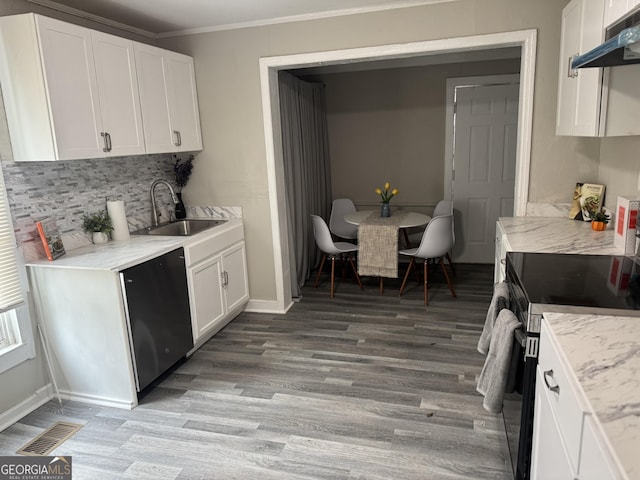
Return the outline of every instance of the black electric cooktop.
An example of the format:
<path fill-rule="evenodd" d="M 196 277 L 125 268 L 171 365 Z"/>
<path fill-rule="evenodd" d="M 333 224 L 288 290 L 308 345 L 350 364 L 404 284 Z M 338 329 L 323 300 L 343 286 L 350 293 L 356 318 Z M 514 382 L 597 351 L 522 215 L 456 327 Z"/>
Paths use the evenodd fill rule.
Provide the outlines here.
<path fill-rule="evenodd" d="M 599 255 L 507 252 L 507 280 L 518 283 L 530 304 L 560 305 L 582 307 L 593 309 L 595 313 L 608 313 L 601 310 L 625 310 L 624 315 L 640 316 L 640 259 L 635 257 Z"/>

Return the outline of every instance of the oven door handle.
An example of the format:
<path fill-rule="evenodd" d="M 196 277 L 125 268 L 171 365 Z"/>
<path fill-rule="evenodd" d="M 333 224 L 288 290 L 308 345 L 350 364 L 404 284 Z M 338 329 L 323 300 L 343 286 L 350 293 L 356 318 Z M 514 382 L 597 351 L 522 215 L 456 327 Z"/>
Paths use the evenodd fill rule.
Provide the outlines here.
<path fill-rule="evenodd" d="M 553 370 L 551 369 L 543 372 L 543 377 L 545 384 L 549 390 L 558 394 L 559 394 L 559 385 L 558 385 L 553 377 Z M 552 381 L 553 379 L 553 384 L 550 384 L 548 379 L 549 377 Z"/>

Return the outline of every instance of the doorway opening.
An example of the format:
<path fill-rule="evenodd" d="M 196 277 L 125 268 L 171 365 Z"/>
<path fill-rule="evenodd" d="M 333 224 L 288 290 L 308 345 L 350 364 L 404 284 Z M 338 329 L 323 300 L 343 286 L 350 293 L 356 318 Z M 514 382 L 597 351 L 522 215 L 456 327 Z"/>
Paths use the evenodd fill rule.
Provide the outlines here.
<path fill-rule="evenodd" d="M 261 83 L 266 154 L 274 256 L 276 295 L 276 311 L 285 313 L 292 304 L 288 243 L 288 228 L 285 213 L 285 195 L 278 88 L 278 70 L 284 70 L 364 62 L 389 61 L 450 53 L 455 54 L 478 51 L 516 47 L 521 49 L 520 71 L 521 85 L 518 103 L 518 125 L 516 165 L 516 178 L 514 192 L 514 215 L 524 215 L 528 193 L 533 97 L 535 66 L 536 30 L 521 31 L 400 44 L 262 58 L 260 62 Z"/>

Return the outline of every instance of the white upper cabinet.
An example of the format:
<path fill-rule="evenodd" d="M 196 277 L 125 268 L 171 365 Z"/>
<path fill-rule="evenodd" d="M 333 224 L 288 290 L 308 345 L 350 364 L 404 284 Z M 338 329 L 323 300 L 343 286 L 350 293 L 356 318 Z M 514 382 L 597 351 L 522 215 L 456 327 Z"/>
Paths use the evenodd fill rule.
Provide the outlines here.
<path fill-rule="evenodd" d="M 27 14 L 0 18 L 2 52 L 6 61 L 0 66 L 0 77 L 6 104 L 6 110 L 14 157 L 18 161 L 62 160 L 136 154 L 144 153 L 144 147 L 133 51 L 133 42 L 39 15 Z"/>
<path fill-rule="evenodd" d="M 586 52 L 600 44 L 604 38 L 603 21 L 604 0 L 573 0 L 564 8 L 562 16 L 562 23 L 556 128 L 556 135 L 591 136 L 598 136 L 601 122 L 600 112 L 602 89 L 602 68 L 572 70 L 570 64 L 573 57 Z"/>
<path fill-rule="evenodd" d="M 605 0 L 605 26 L 609 26 L 615 23 L 619 20 L 624 17 L 640 4 L 640 0 Z"/>
<path fill-rule="evenodd" d="M 202 144 L 193 60 L 191 57 L 140 43 L 135 43 L 135 51 L 146 148 L 148 153 L 175 152 L 202 150 Z"/>

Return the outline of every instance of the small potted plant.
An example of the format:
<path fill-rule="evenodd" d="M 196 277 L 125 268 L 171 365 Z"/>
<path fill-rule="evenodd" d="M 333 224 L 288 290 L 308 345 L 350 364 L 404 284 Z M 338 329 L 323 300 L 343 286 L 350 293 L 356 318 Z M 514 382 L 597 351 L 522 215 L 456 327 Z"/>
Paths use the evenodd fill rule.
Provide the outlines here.
<path fill-rule="evenodd" d="M 106 209 L 90 214 L 84 214 L 82 226 L 84 232 L 92 234 L 92 240 L 94 244 L 100 244 L 108 242 L 109 238 L 109 235 L 113 230 L 112 222 Z"/>
<path fill-rule="evenodd" d="M 605 230 L 607 225 L 609 221 L 609 216 L 601 209 L 590 214 L 592 229 L 596 231 L 601 231 Z"/>

